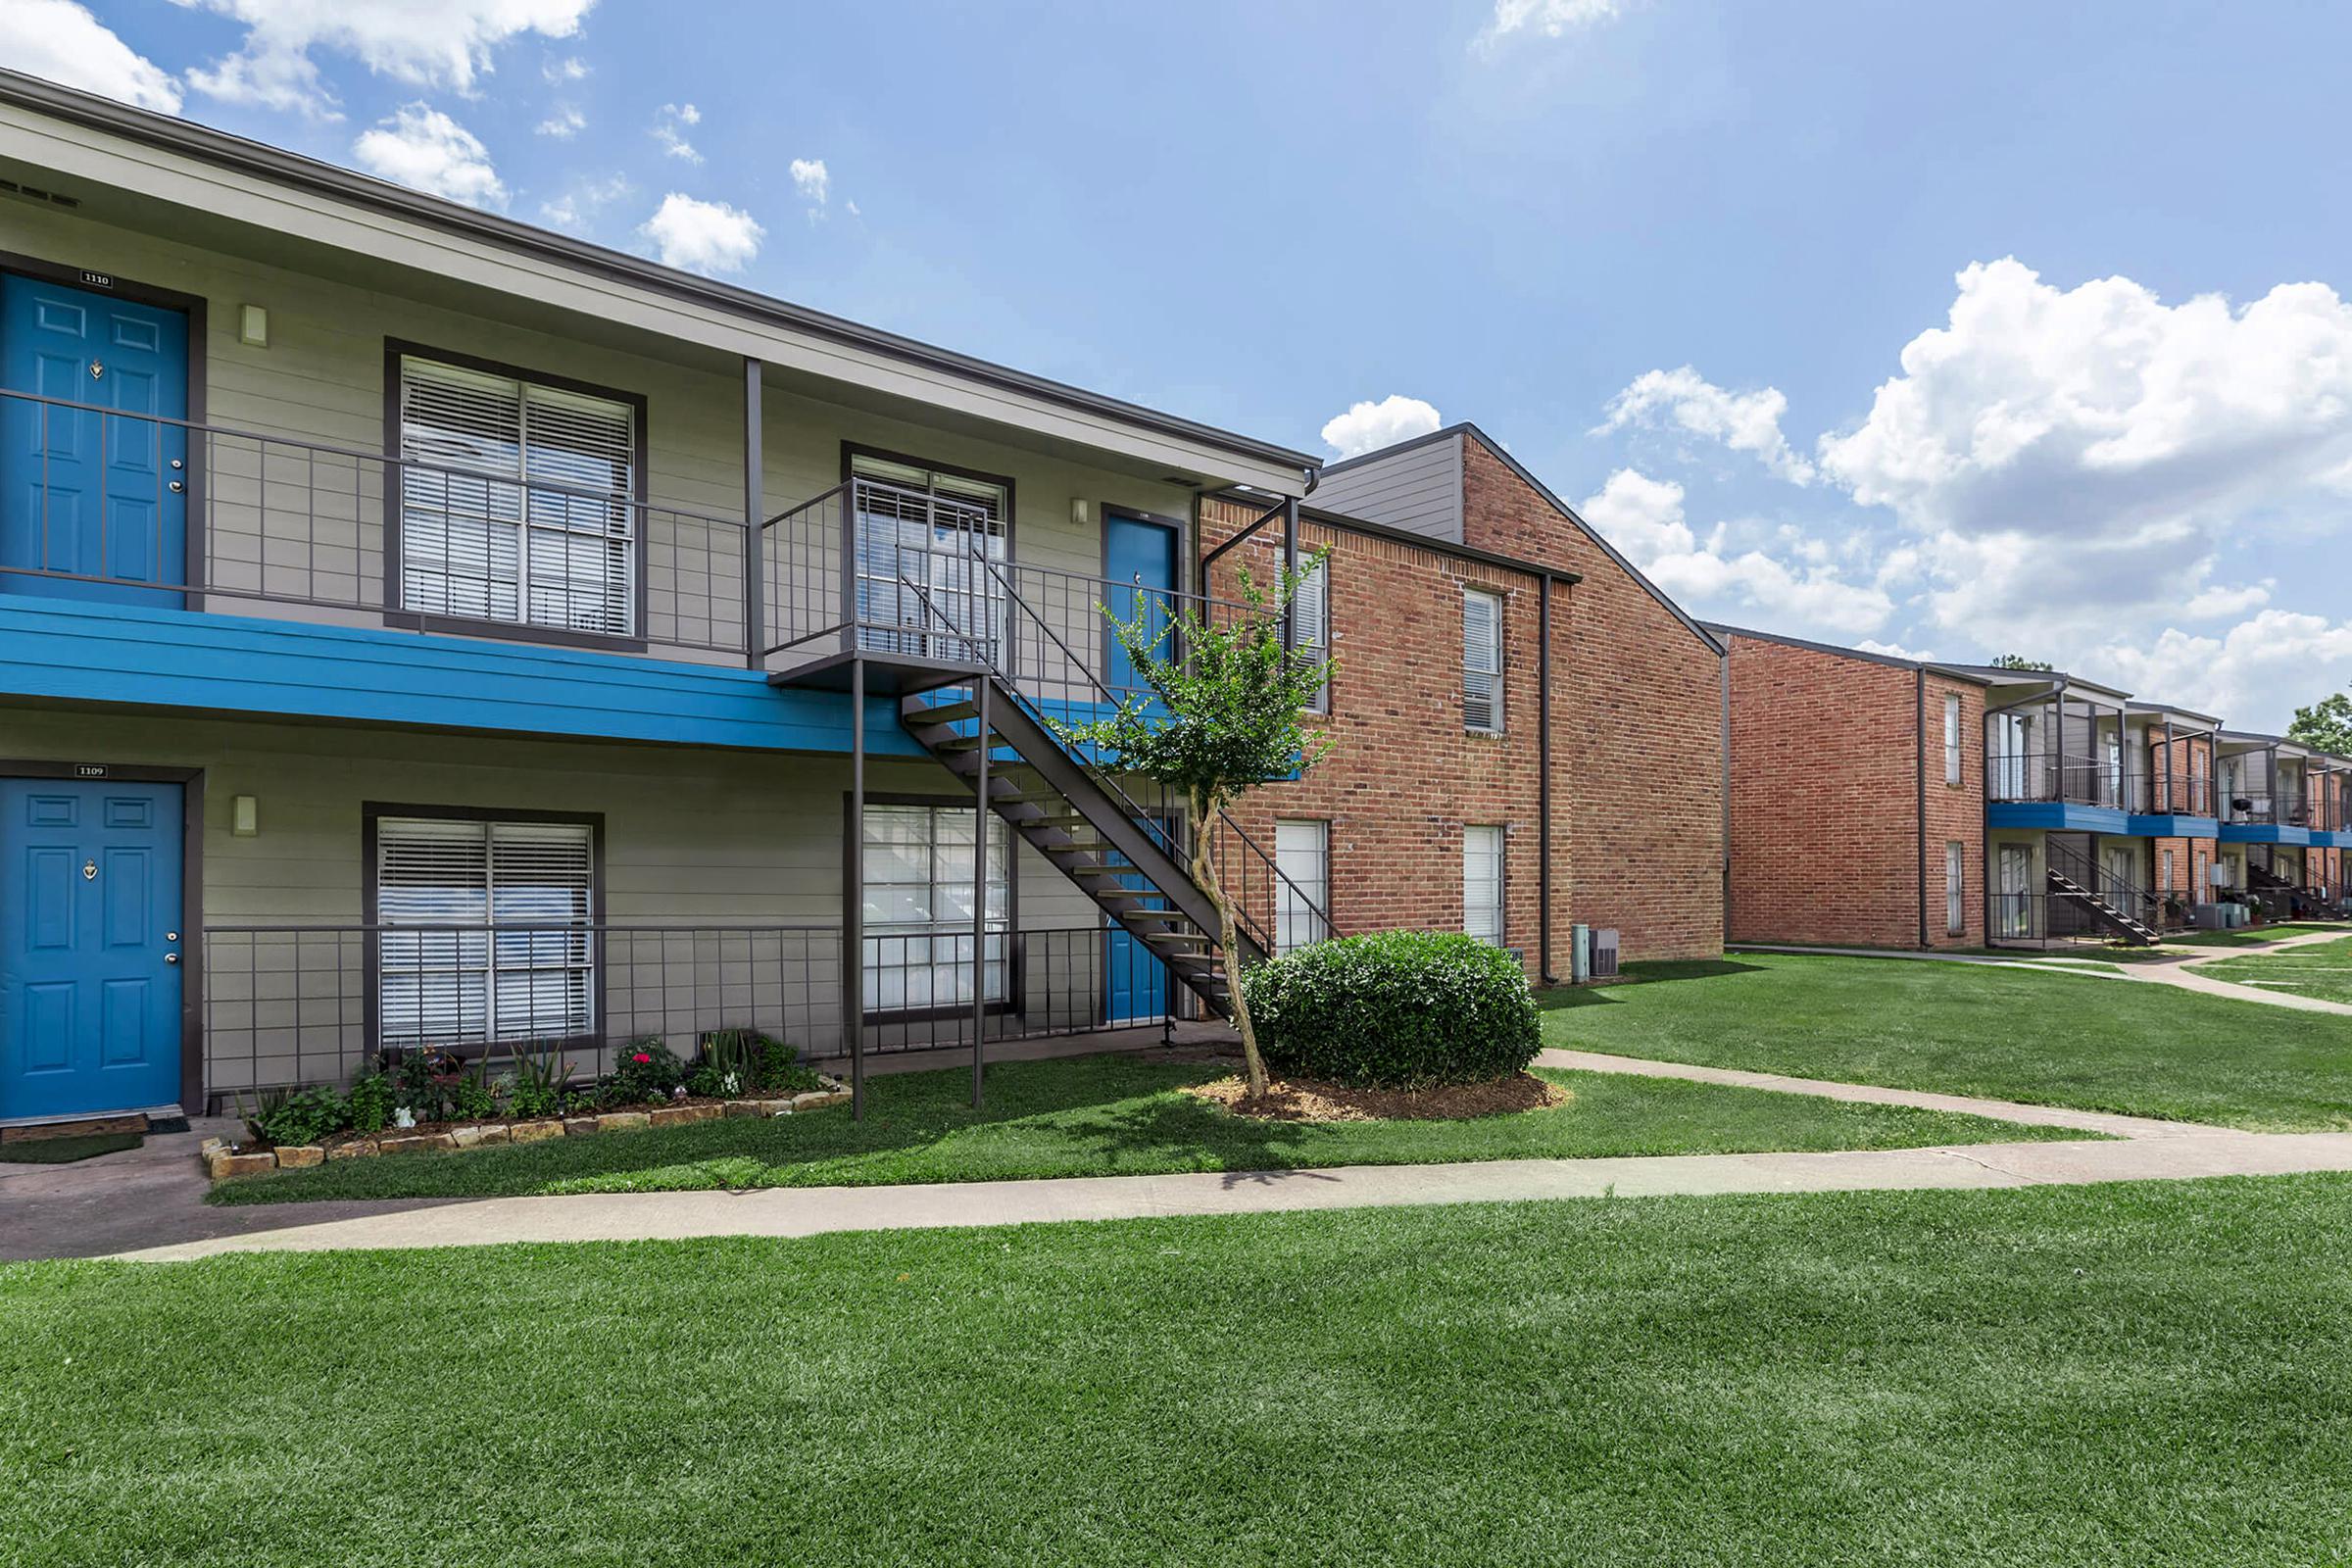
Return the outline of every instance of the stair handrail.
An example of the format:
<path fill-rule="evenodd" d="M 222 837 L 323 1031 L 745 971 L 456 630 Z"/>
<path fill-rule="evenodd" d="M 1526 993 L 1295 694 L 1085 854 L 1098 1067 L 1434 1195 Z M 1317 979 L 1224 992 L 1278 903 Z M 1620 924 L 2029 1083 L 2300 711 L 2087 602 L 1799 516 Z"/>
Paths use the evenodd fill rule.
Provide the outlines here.
<path fill-rule="evenodd" d="M 1014 606 L 1054 645 L 1087 687 L 1115 709 L 1119 700 L 1016 589 L 1004 562 L 991 560 L 966 529 L 966 556 L 1002 586 L 1007 606 Z M 1251 858 L 1244 864 L 1261 866 L 1267 875 L 1269 892 L 1286 888 L 1313 917 L 1319 929 L 1331 929 L 1327 911 L 1280 868 L 1278 862 L 1221 808 L 1213 825 L 1229 830 Z M 1064 747 L 1083 769 L 1136 818 L 1150 825 L 1146 829 L 1167 846 L 1170 857 L 1181 863 L 1186 858 L 1169 833 L 1151 820 L 1098 763 L 1078 750 Z M 988 657 L 983 649 L 974 650 L 983 656 L 972 661 L 1003 680 L 1009 694 L 1042 722 L 1051 723 L 1040 703 L 1021 691 L 1017 678 L 1004 666 L 1002 657 Z M 1246 899 L 1228 898 L 1237 923 L 1263 952 L 1272 953 L 1276 944 L 1249 911 Z M 968 644 L 980 641 L 973 634 L 958 630 L 943 616 L 954 637 Z M 1209 832 L 1213 824 L 1197 824 L 1197 831 Z"/>

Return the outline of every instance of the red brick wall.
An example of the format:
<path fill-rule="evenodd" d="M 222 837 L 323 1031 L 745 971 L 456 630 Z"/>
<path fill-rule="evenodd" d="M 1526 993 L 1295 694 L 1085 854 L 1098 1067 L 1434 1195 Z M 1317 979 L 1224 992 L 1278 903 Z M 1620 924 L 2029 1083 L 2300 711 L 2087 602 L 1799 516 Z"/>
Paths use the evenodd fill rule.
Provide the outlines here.
<path fill-rule="evenodd" d="M 1736 940 L 1913 948 L 1921 943 L 1922 846 L 1920 833 L 1921 688 L 1917 671 L 1872 660 L 1737 636 L 1732 641 L 1732 936 Z M 1982 689 L 1931 673 L 1925 683 L 1926 841 L 1924 847 L 1927 940 L 1934 947 L 1977 946 L 1984 942 L 1984 737 Z M 1948 931 L 1945 858 L 1949 842 L 1962 844 L 1962 931 Z M 1960 700 L 1961 782 L 1947 785 L 1943 738 L 1946 696 Z"/>
<path fill-rule="evenodd" d="M 1565 863 L 1555 941 L 1565 944 L 1567 920 L 1619 928 L 1629 959 L 1698 956 L 1720 954 L 1724 932 L 1723 660 L 1717 651 L 1476 437 L 1464 433 L 1464 543 L 1582 575 L 1554 605 L 1555 765 L 1566 788 L 1556 789 L 1555 860 Z"/>
<path fill-rule="evenodd" d="M 1507 508 L 1506 538 L 1474 540 L 1481 548 L 1585 574 L 1583 582 L 1555 587 L 1552 612 L 1552 946 L 1547 964 L 1540 951 L 1539 574 L 1470 562 L 1405 541 L 1303 523 L 1301 550 L 1330 547 L 1334 674 L 1330 717 L 1309 719 L 1334 737 L 1333 754 L 1302 780 L 1261 787 L 1233 814 L 1269 850 L 1277 817 L 1330 822 L 1332 919 L 1339 933 L 1401 927 L 1459 930 L 1463 923 L 1462 826 L 1505 827 L 1505 942 L 1527 954 L 1531 976 L 1568 974 L 1573 922 L 1619 927 L 1627 959 L 1707 956 L 1721 953 L 1721 660 L 1546 504 L 1547 528 L 1525 508 L 1532 493 L 1512 474 L 1519 496 L 1489 483 L 1476 493 L 1489 514 Z M 1468 586 L 1501 594 L 1504 605 L 1504 733 L 1469 734 L 1461 722 L 1461 592 Z M 1218 563 L 1212 593 L 1233 597 L 1240 564 L 1264 582 L 1279 568 L 1280 530 L 1272 525 Z M 1212 550 L 1257 514 L 1254 508 L 1203 499 L 1198 512 L 1200 549 Z"/>
<path fill-rule="evenodd" d="M 2212 816 L 2218 814 L 2215 759 L 2210 735 L 2176 735 L 2169 747 L 2173 795 L 2169 803 L 2165 797 L 2168 747 L 2161 726 L 2149 726 L 2145 764 L 2151 803 L 2141 808 L 2155 811 Z M 2201 800 L 2194 786 L 2201 765 L 2205 784 Z"/>

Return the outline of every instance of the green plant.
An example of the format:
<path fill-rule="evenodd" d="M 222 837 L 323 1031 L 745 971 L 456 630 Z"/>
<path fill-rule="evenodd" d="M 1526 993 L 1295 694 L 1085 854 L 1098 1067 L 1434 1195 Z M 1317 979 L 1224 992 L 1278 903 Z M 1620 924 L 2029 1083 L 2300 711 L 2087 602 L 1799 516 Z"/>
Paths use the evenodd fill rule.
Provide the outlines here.
<path fill-rule="evenodd" d="M 395 1090 L 391 1080 L 381 1071 L 370 1068 L 362 1071 L 354 1080 L 346 1099 L 350 1127 L 366 1135 L 378 1132 L 391 1121 L 394 1107 Z"/>
<path fill-rule="evenodd" d="M 1325 550 L 1281 577 L 1270 593 L 1245 568 L 1237 576 L 1248 609 L 1239 618 L 1210 620 L 1190 609 L 1172 614 L 1166 602 L 1139 593 L 1133 618 L 1123 620 L 1103 606 L 1102 612 L 1148 691 L 1125 698 L 1110 717 L 1075 726 L 1048 719 L 1057 736 L 1074 747 L 1099 747 L 1110 763 L 1183 795 L 1195 825 L 1190 872 L 1218 913 L 1218 944 L 1230 970 L 1239 964 L 1238 923 L 1216 849 L 1224 836 L 1210 830 L 1225 807 L 1263 782 L 1305 774 L 1329 752 L 1330 733 L 1303 725 L 1301 715 L 1329 680 L 1335 666 L 1318 649 L 1286 647 L 1283 629 L 1289 605 L 1329 555 Z M 1233 1008 L 1251 1093 L 1263 1093 L 1267 1081 L 1247 986 L 1234 986 Z"/>
<path fill-rule="evenodd" d="M 1288 1074 L 1364 1087 L 1410 1088 L 1495 1080 L 1525 1069 L 1540 1048 L 1540 1017 L 1523 966 L 1506 952 L 1460 933 L 1388 931 L 1320 943 L 1293 952 L 1246 973 L 1243 983 L 1261 1028 L 1266 1060 Z"/>
<path fill-rule="evenodd" d="M 575 1064 L 562 1055 L 561 1048 L 551 1043 L 538 1050 L 526 1048 L 516 1051 L 514 1066 L 514 1081 L 509 1102 L 511 1114 L 524 1120 L 557 1114 L 566 1103 L 566 1086 Z"/>
<path fill-rule="evenodd" d="M 465 1072 L 464 1065 L 454 1054 L 440 1048 L 426 1047 L 399 1051 L 392 1058 L 388 1069 L 394 1085 L 395 1108 L 407 1111 L 417 1124 L 454 1119 L 456 1089 Z"/>
<path fill-rule="evenodd" d="M 291 1091 L 280 1090 L 265 1093 L 259 1114 L 248 1120 L 248 1126 L 261 1140 L 275 1146 L 313 1145 L 349 1124 L 349 1110 L 344 1097 L 331 1088 L 315 1087 Z"/>
<path fill-rule="evenodd" d="M 497 1116 L 499 1108 L 499 1101 L 491 1080 L 488 1058 L 484 1056 L 461 1068 L 450 1091 L 450 1105 L 454 1119 L 480 1120 Z"/>
<path fill-rule="evenodd" d="M 685 1081 L 686 1069 L 675 1054 L 658 1037 L 642 1036 L 628 1043 L 608 1081 L 609 1099 L 615 1103 L 637 1103 L 665 1099 Z"/>

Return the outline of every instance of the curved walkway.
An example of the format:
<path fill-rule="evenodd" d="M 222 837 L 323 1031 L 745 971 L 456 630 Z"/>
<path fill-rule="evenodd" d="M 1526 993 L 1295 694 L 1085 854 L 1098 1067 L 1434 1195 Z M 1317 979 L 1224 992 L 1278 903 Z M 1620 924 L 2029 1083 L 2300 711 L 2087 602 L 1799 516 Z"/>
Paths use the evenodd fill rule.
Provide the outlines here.
<path fill-rule="evenodd" d="M 2062 1108 L 1551 1050 L 1538 1057 L 1545 1065 L 1683 1078 L 1859 1102 L 1923 1106 L 2105 1134 L 2108 1141 L 1991 1144 L 1901 1150 L 1562 1159 L 850 1188 L 596 1195 L 481 1200 L 302 1223 L 117 1254 L 137 1261 L 182 1261 L 229 1251 L 292 1251 L 749 1236 L 801 1237 L 836 1231 L 954 1228 L 1024 1223 L 1447 1203 L 1657 1196 L 2015 1187 L 2352 1170 L 2352 1133 L 2264 1134 Z"/>
<path fill-rule="evenodd" d="M 2088 978 L 2156 983 L 2212 996 L 2291 1009 L 2352 1016 L 2352 1005 L 2215 979 L 2196 972 L 2198 966 L 2227 958 L 2252 957 L 2343 939 L 2349 933 L 2340 931 L 2298 935 L 2262 947 L 2221 948 L 2159 960 L 2118 963 L 2090 956 L 2058 955 L 2036 957 L 1753 943 L 1732 944 L 1727 951 L 1912 960 L 2018 968 Z"/>

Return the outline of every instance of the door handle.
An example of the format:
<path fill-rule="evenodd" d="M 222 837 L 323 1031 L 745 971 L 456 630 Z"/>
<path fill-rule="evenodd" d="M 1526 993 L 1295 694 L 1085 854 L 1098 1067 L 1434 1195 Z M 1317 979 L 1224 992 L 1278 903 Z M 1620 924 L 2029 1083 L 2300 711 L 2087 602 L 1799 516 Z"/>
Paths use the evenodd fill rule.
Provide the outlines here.
<path fill-rule="evenodd" d="M 180 960 L 180 955 L 176 953 L 171 953 L 164 956 L 164 961 L 168 964 L 172 964 L 176 965 Z"/>
<path fill-rule="evenodd" d="M 169 482 L 169 490 L 172 493 L 176 494 L 184 492 L 184 481 L 175 479 Z"/>

